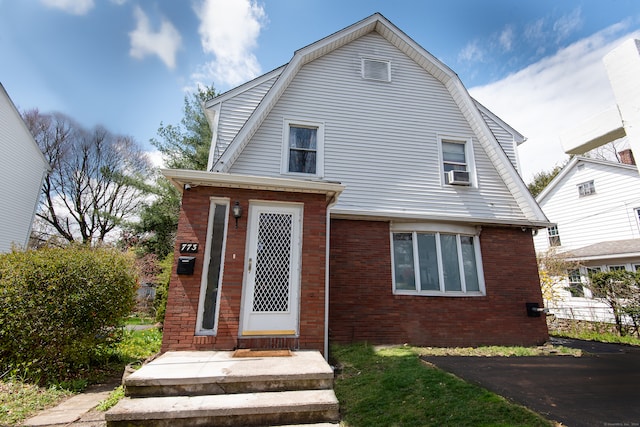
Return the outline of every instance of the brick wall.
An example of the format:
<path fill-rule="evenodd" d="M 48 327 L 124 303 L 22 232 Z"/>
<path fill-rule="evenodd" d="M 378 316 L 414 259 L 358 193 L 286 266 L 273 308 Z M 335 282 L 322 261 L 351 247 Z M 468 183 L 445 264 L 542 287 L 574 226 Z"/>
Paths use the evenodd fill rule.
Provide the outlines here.
<path fill-rule="evenodd" d="M 542 344 L 548 337 L 544 316 L 537 318 L 527 317 L 525 302 L 542 302 L 532 236 L 518 228 L 483 228 L 480 239 L 486 289 L 486 297 L 434 297 L 393 295 L 389 226 L 388 222 L 335 220 L 331 220 L 330 284 L 330 341 L 344 343 L 365 341 L 376 344 L 394 344 L 407 343 L 424 346 L 530 345 Z"/>
<path fill-rule="evenodd" d="M 268 347 L 275 342 L 285 342 L 297 348 L 324 350 L 325 263 L 326 231 L 326 203 L 324 195 L 201 187 L 193 187 L 190 191 L 184 192 L 179 220 L 175 252 L 175 260 L 179 255 L 179 242 L 199 242 L 200 248 L 196 256 L 195 274 L 191 276 L 177 275 L 175 262 L 171 278 L 164 328 L 162 351 L 177 350 L 231 350 L 240 346 Z M 304 308 L 300 315 L 300 337 L 296 340 L 285 340 L 252 338 L 241 345 L 238 336 L 244 265 L 249 200 L 265 200 L 304 203 L 303 226 L 302 265 L 300 303 Z M 220 310 L 217 336 L 196 336 L 195 331 L 206 240 L 210 200 L 211 197 L 229 198 L 232 206 L 238 200 L 244 211 L 237 228 L 230 208 L 223 278 L 220 290 Z"/>

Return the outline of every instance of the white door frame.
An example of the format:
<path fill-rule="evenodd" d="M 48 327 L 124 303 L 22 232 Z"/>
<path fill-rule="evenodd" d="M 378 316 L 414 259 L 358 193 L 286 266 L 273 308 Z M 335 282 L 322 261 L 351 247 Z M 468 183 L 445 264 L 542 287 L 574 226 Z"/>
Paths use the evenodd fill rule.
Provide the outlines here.
<path fill-rule="evenodd" d="M 303 203 L 296 203 L 257 201 L 250 201 L 249 206 L 244 271 L 239 337 L 262 336 L 299 336 L 300 302 L 300 291 Z M 283 305 L 278 307 L 273 311 L 260 309 L 254 310 L 254 296 L 256 289 L 256 273 L 263 277 L 268 276 L 268 265 L 258 259 L 259 251 L 267 250 L 271 247 L 259 241 L 259 227 L 262 214 L 273 214 L 283 217 L 290 216 L 291 220 L 288 268 L 288 300 L 281 300 Z M 269 238 L 270 234 L 267 230 L 263 230 L 262 239 Z"/>

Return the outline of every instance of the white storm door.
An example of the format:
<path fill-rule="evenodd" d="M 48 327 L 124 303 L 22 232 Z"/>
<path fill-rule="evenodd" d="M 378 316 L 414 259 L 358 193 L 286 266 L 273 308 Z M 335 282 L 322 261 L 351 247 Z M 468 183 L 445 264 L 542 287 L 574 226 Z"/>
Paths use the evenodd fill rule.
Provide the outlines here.
<path fill-rule="evenodd" d="M 266 205 L 262 204 L 251 204 L 249 210 L 249 221 L 247 254 L 245 262 L 245 286 L 243 292 L 243 312 L 240 336 L 277 335 L 298 335 L 300 279 L 301 240 L 301 228 L 302 206 L 291 204 Z"/>

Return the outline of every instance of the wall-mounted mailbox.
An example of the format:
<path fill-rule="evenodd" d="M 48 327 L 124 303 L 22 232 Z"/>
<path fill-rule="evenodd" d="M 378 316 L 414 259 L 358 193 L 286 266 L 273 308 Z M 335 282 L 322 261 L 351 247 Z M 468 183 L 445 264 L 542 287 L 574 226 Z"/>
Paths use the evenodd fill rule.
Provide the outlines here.
<path fill-rule="evenodd" d="M 540 307 L 538 303 L 526 303 L 527 315 L 530 317 L 541 317 L 541 313 L 547 313 L 547 309 L 545 308 Z"/>
<path fill-rule="evenodd" d="M 193 275 L 194 273 L 195 261 L 195 257 L 191 256 L 181 256 L 178 258 L 177 275 Z"/>

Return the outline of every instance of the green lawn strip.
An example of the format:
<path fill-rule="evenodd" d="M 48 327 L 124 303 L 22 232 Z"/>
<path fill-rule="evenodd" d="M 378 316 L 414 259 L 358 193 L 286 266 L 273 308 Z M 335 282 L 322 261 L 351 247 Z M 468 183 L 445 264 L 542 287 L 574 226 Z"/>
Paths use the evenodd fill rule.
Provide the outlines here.
<path fill-rule="evenodd" d="M 331 352 L 339 371 L 335 384 L 335 391 L 340 403 L 343 427 L 376 426 L 428 426 L 432 425 L 469 426 L 553 426 L 551 422 L 524 407 L 511 403 L 499 396 L 421 362 L 416 350 L 412 348 L 392 348 L 375 351 L 372 346 L 360 345 L 334 346 Z"/>
<path fill-rule="evenodd" d="M 5 382 L 0 382 L 0 425 L 4 426 L 15 425 L 30 416 L 41 410 L 54 406 L 74 393 L 72 392 L 54 387 L 41 387 L 16 381 L 7 381 Z"/>
<path fill-rule="evenodd" d="M 629 336 L 631 335 L 621 336 L 616 333 L 591 331 L 587 330 L 576 330 L 574 331 L 555 331 L 550 334 L 557 337 L 570 338 L 591 341 L 596 341 L 608 343 L 627 344 L 627 345 L 640 346 L 640 339 L 636 336 Z"/>
<path fill-rule="evenodd" d="M 39 411 L 56 405 L 66 398 L 74 394 L 74 392 L 64 387 L 72 387 L 76 392 L 80 390 L 73 385 L 81 382 L 85 384 L 99 382 L 109 377 L 122 375 L 125 364 L 140 364 L 147 358 L 157 353 L 160 349 L 162 338 L 162 332 L 155 328 L 139 331 L 125 331 L 123 339 L 115 347 L 107 365 L 95 366 L 89 368 L 86 372 L 86 378 L 75 378 L 68 380 L 62 380 L 55 386 L 45 387 L 24 383 L 16 379 L 6 379 L 0 382 L 0 426 L 14 426 L 18 425 L 27 418 L 34 415 Z M 102 406 L 105 410 L 114 405 L 122 396 L 122 388 L 118 386 Z"/>

